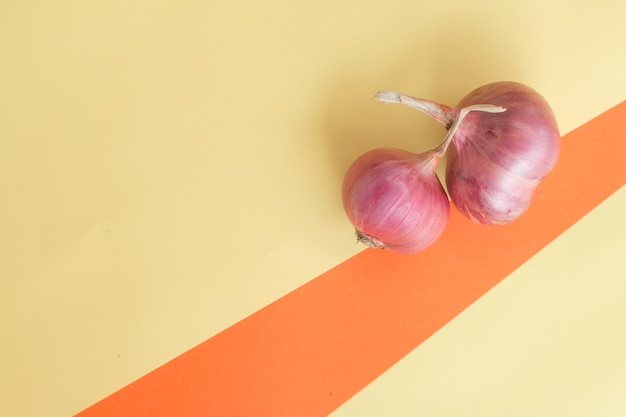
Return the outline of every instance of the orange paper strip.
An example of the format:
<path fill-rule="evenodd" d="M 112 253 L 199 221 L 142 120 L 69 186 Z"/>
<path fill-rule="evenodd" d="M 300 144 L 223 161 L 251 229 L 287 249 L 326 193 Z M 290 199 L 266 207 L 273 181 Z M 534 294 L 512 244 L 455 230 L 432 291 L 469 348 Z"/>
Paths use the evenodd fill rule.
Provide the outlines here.
<path fill-rule="evenodd" d="M 326 416 L 439 329 L 626 183 L 626 101 L 563 137 L 561 156 L 556 168 L 544 181 L 530 210 L 516 222 L 503 227 L 475 225 L 453 209 L 449 225 L 442 239 L 425 252 L 410 256 L 369 249 L 348 260 L 80 413 L 79 417 L 98 416 L 168 417 L 245 416 Z"/>

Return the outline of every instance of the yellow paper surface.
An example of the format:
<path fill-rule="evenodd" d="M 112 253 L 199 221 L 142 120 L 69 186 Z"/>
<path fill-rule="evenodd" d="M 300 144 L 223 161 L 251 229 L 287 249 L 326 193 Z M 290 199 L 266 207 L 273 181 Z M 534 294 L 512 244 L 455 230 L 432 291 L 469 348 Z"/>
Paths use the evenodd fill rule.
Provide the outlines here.
<path fill-rule="evenodd" d="M 552 105 L 564 134 L 626 98 L 626 59 L 620 54 L 626 34 L 623 2 L 603 0 L 580 5 L 562 1 L 511 3 L 445 1 L 441 2 L 242 2 L 62 2 L 7 2 L 0 6 L 0 406 L 2 416 L 65 416 L 77 412 L 360 251 L 340 204 L 340 188 L 344 170 L 361 152 L 383 145 L 417 151 L 428 149 L 442 138 L 443 128 L 412 110 L 375 103 L 373 95 L 378 89 L 395 89 L 452 105 L 474 86 L 506 78 L 534 86 Z M 624 268 L 620 258 L 589 249 L 607 241 L 615 251 L 626 249 L 624 230 L 608 226 L 590 239 L 584 233 L 568 232 L 541 254 L 568 268 L 595 274 L 584 290 L 598 294 L 587 307 L 590 323 L 603 320 L 607 303 L 622 317 L 625 306 L 610 303 L 626 284 L 615 279 Z M 574 329 L 580 321 L 572 306 L 582 286 L 546 301 L 544 280 L 565 274 L 558 267 L 528 267 L 516 272 L 509 285 L 539 297 L 546 322 Z M 577 345 L 579 336 L 572 333 L 546 340 L 546 324 L 536 319 L 531 327 L 519 317 L 510 325 L 527 333 L 528 348 L 546 373 L 553 357 L 539 351 Z M 443 332 L 459 343 L 474 332 L 488 338 L 484 317 L 494 317 L 477 306 Z M 617 358 L 595 348 L 590 336 L 578 351 L 600 357 L 584 363 L 607 369 Z M 385 404 L 409 395 L 401 378 L 376 398 Z M 616 224 L 625 207 L 622 190 L 604 209 Z M 598 393 L 608 397 L 624 382 L 624 372 L 616 373 Z M 612 327 L 601 333 L 605 342 L 620 346 L 624 335 Z M 488 298 L 507 306 L 519 292 L 500 290 Z M 439 337 L 428 343 L 429 355 L 446 355 L 446 344 Z M 521 374 L 516 389 L 532 398 L 537 388 Z M 518 352 L 519 339 L 498 339 L 499 351 Z M 482 381 L 494 392 L 507 389 L 486 375 Z M 581 388 L 580 378 L 563 378 L 573 393 Z M 475 371 L 464 361 L 452 374 L 465 375 Z M 481 356 L 485 369 L 499 368 L 499 362 Z M 450 398 L 463 394 L 462 386 L 454 386 Z M 435 384 L 425 396 L 442 395 Z M 608 281 L 615 286 L 610 294 L 601 291 Z M 556 366 L 574 372 L 562 359 Z M 358 415 L 378 415 L 365 409 Z"/>

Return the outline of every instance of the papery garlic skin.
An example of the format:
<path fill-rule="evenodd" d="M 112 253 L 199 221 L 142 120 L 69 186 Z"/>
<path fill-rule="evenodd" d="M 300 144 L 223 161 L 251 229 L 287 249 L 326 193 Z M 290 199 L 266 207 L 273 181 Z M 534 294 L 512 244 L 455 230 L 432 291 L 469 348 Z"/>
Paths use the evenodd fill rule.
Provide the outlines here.
<path fill-rule="evenodd" d="M 386 148 L 375 149 L 362 155 L 349 168 L 344 179 L 342 190 L 342 198 L 345 212 L 356 229 L 357 240 L 371 247 L 384 248 L 401 253 L 414 253 L 425 249 L 433 244 L 442 234 L 448 221 L 450 209 L 449 199 L 436 173 L 437 166 L 446 152 L 455 134 L 468 114 L 473 112 L 490 113 L 501 113 L 506 111 L 504 107 L 487 104 L 476 104 L 457 110 L 430 103 L 425 106 L 428 111 L 434 105 L 441 122 L 449 123 L 447 134 L 442 142 L 434 149 L 418 154 L 396 149 Z M 400 102 L 407 96 L 394 92 L 380 92 L 375 96 L 379 101 Z"/>
<path fill-rule="evenodd" d="M 478 103 L 486 103 L 506 107 L 507 111 L 499 114 L 487 114 L 475 112 L 467 115 L 453 136 L 446 167 L 446 185 L 452 201 L 461 212 L 472 220 L 484 224 L 506 224 L 516 219 L 526 211 L 532 202 L 538 184 L 555 166 L 560 152 L 560 135 L 553 112 L 546 100 L 534 90 L 522 84 L 511 82 L 496 82 L 475 89 L 459 102 L 455 109 L 459 109 Z"/>
<path fill-rule="evenodd" d="M 345 211 L 356 230 L 358 240 L 372 247 L 384 248 L 401 253 L 415 253 L 423 250 L 432 245 L 442 234 L 448 221 L 450 208 L 449 199 L 434 169 L 442 156 L 434 151 L 416 154 L 396 149 L 383 148 L 370 151 L 360 156 L 349 168 L 344 179 L 342 190 L 342 198 Z"/>

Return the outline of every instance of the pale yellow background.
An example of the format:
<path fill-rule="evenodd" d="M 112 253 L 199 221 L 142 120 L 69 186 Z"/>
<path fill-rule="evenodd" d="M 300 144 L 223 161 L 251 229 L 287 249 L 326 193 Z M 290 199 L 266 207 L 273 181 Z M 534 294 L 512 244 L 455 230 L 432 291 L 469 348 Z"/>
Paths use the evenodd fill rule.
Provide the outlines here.
<path fill-rule="evenodd" d="M 433 147 L 444 133 L 438 124 L 408 109 L 376 103 L 372 96 L 378 89 L 396 89 L 452 105 L 474 86 L 506 78 L 526 83 L 541 91 L 553 106 L 564 134 L 626 98 L 626 5 L 622 0 L 494 2 L 482 1 L 159 1 L 0 1 L 0 416 L 67 416 L 77 412 L 362 250 L 355 242 L 340 203 L 341 179 L 351 160 L 372 147 L 393 146 L 418 151 Z M 423 415 L 440 416 L 623 416 L 626 411 L 626 279 L 624 270 L 626 193 L 623 189 L 334 414 L 338 416 Z"/>

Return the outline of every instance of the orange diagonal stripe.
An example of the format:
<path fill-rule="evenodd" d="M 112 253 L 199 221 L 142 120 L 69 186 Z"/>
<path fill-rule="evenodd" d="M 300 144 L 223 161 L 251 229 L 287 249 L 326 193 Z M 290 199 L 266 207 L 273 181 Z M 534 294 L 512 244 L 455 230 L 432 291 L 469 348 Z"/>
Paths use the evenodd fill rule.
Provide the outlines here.
<path fill-rule="evenodd" d="M 563 137 L 561 156 L 556 168 L 541 185 L 531 209 L 517 221 L 505 227 L 491 227 L 474 224 L 453 210 L 450 223 L 442 239 L 425 252 L 410 256 L 375 250 L 366 250 L 85 410 L 77 416 L 187 417 L 284 416 L 325 416 L 344 402 L 426 339 L 623 185 L 626 181 L 626 101 Z"/>

